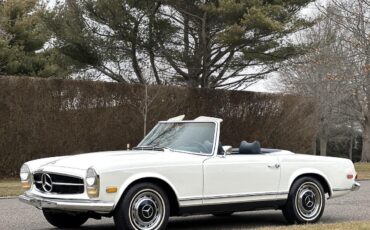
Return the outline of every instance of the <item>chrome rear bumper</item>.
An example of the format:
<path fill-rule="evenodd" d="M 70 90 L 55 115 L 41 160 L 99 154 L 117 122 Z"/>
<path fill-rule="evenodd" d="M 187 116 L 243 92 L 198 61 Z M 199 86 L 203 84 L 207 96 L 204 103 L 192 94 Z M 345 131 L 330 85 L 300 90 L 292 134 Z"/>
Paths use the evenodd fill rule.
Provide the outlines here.
<path fill-rule="evenodd" d="M 40 209 L 46 208 L 49 209 L 54 209 L 68 211 L 86 212 L 90 211 L 99 213 L 103 214 L 107 214 L 113 211 L 114 207 L 114 203 L 98 201 L 88 200 L 73 200 L 53 199 L 45 198 L 32 195 L 28 194 L 23 195 L 19 196 L 19 200 L 24 203 L 28 204 Z"/>
<path fill-rule="evenodd" d="M 355 183 L 352 187 L 351 189 L 352 191 L 356 191 L 360 189 L 361 186 L 360 183 L 356 182 Z"/>

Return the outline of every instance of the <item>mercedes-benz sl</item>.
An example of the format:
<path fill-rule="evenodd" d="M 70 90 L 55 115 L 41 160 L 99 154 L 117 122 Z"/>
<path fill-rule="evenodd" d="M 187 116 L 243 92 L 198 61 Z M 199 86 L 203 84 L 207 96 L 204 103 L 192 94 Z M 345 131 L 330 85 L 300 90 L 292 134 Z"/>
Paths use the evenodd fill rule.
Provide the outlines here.
<path fill-rule="evenodd" d="M 21 167 L 20 176 L 24 194 L 19 197 L 21 201 L 41 209 L 47 221 L 58 228 L 75 228 L 81 226 L 90 218 L 113 217 L 117 229 L 150 230 L 165 229 L 170 217 L 193 214 L 230 215 L 235 212 L 263 209 L 280 209 L 289 223 L 314 223 L 320 219 L 324 210 L 326 200 L 341 196 L 360 188 L 360 184 L 355 181 L 356 173 L 353 163 L 347 159 L 297 154 L 284 150 L 261 148 L 257 141 L 250 143 L 242 140 L 239 147 L 222 146 L 220 136 L 221 119 L 206 117 L 185 121 L 183 115 L 166 121 L 159 122 L 147 136 L 133 150 L 100 152 L 69 156 L 54 157 L 27 162 Z"/>

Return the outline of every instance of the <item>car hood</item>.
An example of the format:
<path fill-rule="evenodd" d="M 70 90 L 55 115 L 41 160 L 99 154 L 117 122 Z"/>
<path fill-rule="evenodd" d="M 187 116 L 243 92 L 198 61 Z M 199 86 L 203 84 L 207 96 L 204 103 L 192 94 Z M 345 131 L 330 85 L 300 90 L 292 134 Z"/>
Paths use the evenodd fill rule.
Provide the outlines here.
<path fill-rule="evenodd" d="M 69 156 L 61 157 L 45 164 L 40 167 L 40 169 L 44 168 L 45 169 L 52 167 L 57 167 L 86 170 L 90 167 L 101 169 L 111 168 L 114 166 L 139 167 L 144 167 L 156 165 L 158 166 L 163 165 L 171 164 L 171 165 L 193 159 L 197 158 L 198 159 L 203 158 L 195 155 L 175 152 L 161 151 L 152 151 L 132 150 L 130 151 L 114 151 L 100 152 L 84 154 Z"/>

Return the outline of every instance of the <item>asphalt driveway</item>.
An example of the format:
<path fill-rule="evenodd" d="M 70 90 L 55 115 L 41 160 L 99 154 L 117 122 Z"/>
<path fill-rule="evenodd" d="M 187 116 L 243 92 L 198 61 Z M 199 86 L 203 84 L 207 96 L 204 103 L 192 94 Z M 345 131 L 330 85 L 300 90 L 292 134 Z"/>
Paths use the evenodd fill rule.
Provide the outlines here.
<path fill-rule="evenodd" d="M 258 212 L 253 212 L 237 213 L 230 217 L 214 217 L 210 215 L 182 217 L 171 218 L 169 224 L 169 229 L 251 229 L 259 228 L 269 226 L 285 226 L 286 222 L 282 216 L 280 211 L 260 211 Z M 327 201 L 326 209 L 321 221 L 323 223 L 328 223 L 354 221 L 370 220 L 370 181 L 361 181 L 361 189 L 346 196 Z M 17 199 L 0 199 L 0 229 L 15 229 L 20 230 L 41 229 L 45 230 L 49 229 L 53 229 L 44 219 L 42 214 L 39 210 L 19 202 Z M 90 220 L 80 229 L 109 230 L 114 230 L 113 219 L 106 218 L 101 220 Z"/>

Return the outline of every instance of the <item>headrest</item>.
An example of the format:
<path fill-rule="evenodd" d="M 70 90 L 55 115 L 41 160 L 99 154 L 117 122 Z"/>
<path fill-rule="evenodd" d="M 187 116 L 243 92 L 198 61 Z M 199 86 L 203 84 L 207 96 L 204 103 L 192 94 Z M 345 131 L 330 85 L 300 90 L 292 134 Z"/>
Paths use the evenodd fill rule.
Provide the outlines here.
<path fill-rule="evenodd" d="M 239 150 L 239 154 L 259 154 L 261 153 L 261 149 L 260 144 L 258 141 L 251 142 L 253 143 L 249 143 L 246 141 L 242 141 L 240 144 Z"/>

